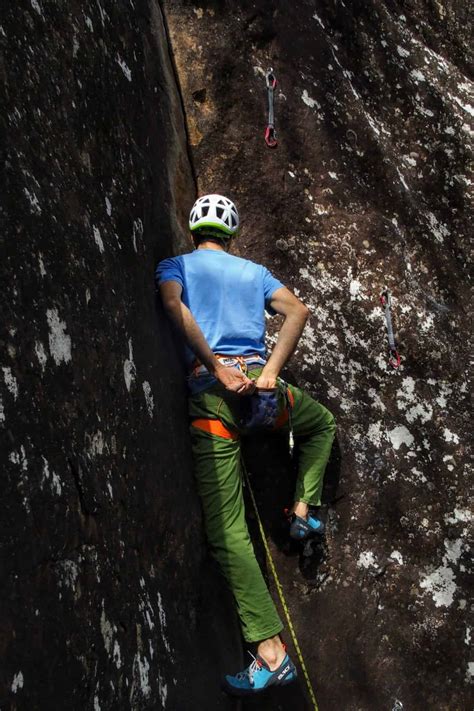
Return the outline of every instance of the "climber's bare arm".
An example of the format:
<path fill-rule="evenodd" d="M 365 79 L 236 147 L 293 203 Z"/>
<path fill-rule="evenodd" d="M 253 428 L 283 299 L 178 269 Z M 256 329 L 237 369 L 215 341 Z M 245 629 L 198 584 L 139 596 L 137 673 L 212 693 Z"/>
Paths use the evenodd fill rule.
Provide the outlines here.
<path fill-rule="evenodd" d="M 264 388 L 275 387 L 278 375 L 295 350 L 309 316 L 309 309 L 290 291 L 286 287 L 281 287 L 274 292 L 270 304 L 276 312 L 284 316 L 284 321 L 279 333 L 277 341 L 269 359 L 256 383 L 258 387 Z"/>
<path fill-rule="evenodd" d="M 188 308 L 181 300 L 182 288 L 178 282 L 168 281 L 160 285 L 160 292 L 166 313 L 174 325 L 184 337 L 189 346 L 197 357 L 225 388 L 240 395 L 250 394 L 255 388 L 254 382 L 245 376 L 238 369 L 226 367 L 219 363 L 209 346 L 202 332 Z"/>

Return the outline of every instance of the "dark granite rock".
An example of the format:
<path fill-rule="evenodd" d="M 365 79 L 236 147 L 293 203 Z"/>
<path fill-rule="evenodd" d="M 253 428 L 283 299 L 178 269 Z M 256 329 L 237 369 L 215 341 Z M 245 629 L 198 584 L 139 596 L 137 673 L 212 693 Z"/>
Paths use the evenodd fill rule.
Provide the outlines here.
<path fill-rule="evenodd" d="M 468 535 L 472 521 L 467 470 L 472 427 L 468 413 L 469 299 L 467 290 L 469 161 L 472 154 L 472 55 L 469 43 L 472 26 L 471 2 L 318 2 L 306 0 L 284 3 L 165 0 L 164 6 L 183 96 L 199 192 L 221 192 L 236 200 L 244 227 L 235 249 L 242 255 L 265 263 L 312 307 L 312 317 L 289 374 L 331 408 L 337 416 L 339 449 L 329 472 L 327 549 L 316 546 L 302 552 L 288 550 L 280 536 L 275 491 L 285 491 L 288 472 L 274 446 L 250 447 L 250 466 L 279 570 L 321 711 L 471 709 L 473 663 L 470 651 Z M 386 287 L 393 293 L 393 318 L 403 365 L 396 371 L 387 366 L 387 334 L 379 297 Z M 263 140 L 266 117 L 265 70 L 272 65 L 279 82 L 274 99 L 279 148 L 269 151 Z M 249 708 L 302 708 L 301 696 L 283 695 L 249 704 Z"/>
<path fill-rule="evenodd" d="M 234 612 L 205 547 L 198 498 L 194 488 L 188 436 L 183 372 L 167 324 L 155 299 L 153 274 L 157 260 L 189 246 L 183 225 L 195 193 L 182 113 L 159 6 L 155 0 L 125 3 L 33 1 L 4 5 L 0 27 L 5 105 L 0 119 L 7 136 L 2 215 L 2 289 L 0 425 L 2 448 L 2 510 L 0 518 L 0 708 L 25 711 L 62 710 L 234 708 L 219 691 L 219 659 L 224 665 L 239 660 L 240 645 Z"/>

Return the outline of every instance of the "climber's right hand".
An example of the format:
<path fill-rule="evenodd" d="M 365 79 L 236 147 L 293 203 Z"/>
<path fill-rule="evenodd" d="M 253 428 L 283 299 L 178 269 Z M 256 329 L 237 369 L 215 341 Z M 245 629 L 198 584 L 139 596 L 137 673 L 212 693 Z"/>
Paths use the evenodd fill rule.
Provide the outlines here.
<path fill-rule="evenodd" d="M 255 385 L 254 381 L 248 378 L 239 370 L 233 367 L 227 367 L 220 364 L 215 368 L 214 374 L 217 379 L 225 388 L 227 390 L 243 396 L 252 394 L 255 389 Z"/>

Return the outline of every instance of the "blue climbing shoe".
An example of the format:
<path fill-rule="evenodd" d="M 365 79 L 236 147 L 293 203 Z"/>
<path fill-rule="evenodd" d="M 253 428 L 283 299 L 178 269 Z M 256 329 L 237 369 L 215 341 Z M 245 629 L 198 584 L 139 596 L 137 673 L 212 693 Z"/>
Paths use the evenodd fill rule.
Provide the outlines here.
<path fill-rule="evenodd" d="M 325 528 L 324 523 L 313 514 L 309 514 L 307 520 L 306 520 L 294 514 L 290 518 L 290 529 L 289 534 L 291 538 L 298 541 L 302 541 L 313 535 L 323 535 Z"/>
<path fill-rule="evenodd" d="M 288 654 L 286 654 L 284 660 L 276 670 L 272 671 L 262 657 L 258 655 L 255 657 L 249 652 L 253 659 L 252 663 L 243 671 L 238 673 L 234 676 L 226 675 L 224 679 L 223 686 L 224 690 L 228 693 L 235 696 L 249 696 L 263 691 L 273 686 L 278 686 L 285 685 L 295 680 L 297 676 L 297 671 Z"/>

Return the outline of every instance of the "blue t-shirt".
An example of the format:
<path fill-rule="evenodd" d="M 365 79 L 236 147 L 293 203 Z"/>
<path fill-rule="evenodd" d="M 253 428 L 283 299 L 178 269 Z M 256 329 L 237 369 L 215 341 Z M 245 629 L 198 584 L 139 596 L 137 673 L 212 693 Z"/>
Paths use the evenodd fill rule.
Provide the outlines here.
<path fill-rule="evenodd" d="M 265 357 L 265 309 L 270 313 L 274 313 L 269 305 L 273 293 L 283 285 L 263 266 L 229 254 L 223 250 L 199 249 L 188 254 L 166 259 L 160 262 L 156 270 L 157 283 L 161 284 L 167 281 L 175 281 L 182 286 L 182 301 L 190 310 L 211 349 L 215 353 L 229 355 L 248 355 L 257 353 Z M 187 358 L 189 365 L 196 358 L 188 347 Z"/>

